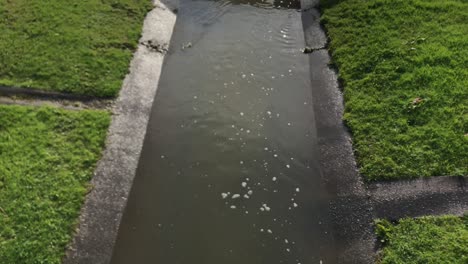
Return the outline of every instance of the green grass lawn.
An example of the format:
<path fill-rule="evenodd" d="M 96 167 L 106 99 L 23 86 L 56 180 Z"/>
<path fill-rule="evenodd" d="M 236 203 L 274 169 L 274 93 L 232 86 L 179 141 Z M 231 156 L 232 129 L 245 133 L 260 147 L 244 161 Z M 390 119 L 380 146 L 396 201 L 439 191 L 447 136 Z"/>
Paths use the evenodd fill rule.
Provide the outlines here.
<path fill-rule="evenodd" d="M 66 246 L 70 240 L 85 194 L 89 188 L 88 184 L 103 146 L 110 117 L 108 112 L 87 110 L 79 111 L 69 111 L 46 107 L 37 108 L 18 106 L 0 106 L 0 263 L 11 264 L 59 264 L 64 254 Z"/>
<path fill-rule="evenodd" d="M 112 97 L 117 95 L 129 65 L 133 52 L 137 45 L 144 17 L 151 6 L 151 0 L 83 0 L 79 1 L 57 0 L 0 0 L 0 85 L 35 88 L 84 95 L 104 97 Z"/>
<path fill-rule="evenodd" d="M 468 263 L 468 215 L 461 218 L 453 216 L 433 217 L 426 217 L 414 219 L 403 219 L 397 225 L 393 225 L 387 221 L 383 220 L 378 221 L 376 227 L 377 233 L 384 244 L 381 259 L 379 263 L 386 264 L 424 264 L 428 263 L 447 264 L 464 264 Z"/>
<path fill-rule="evenodd" d="M 352 131 L 357 159 L 361 173 L 369 180 L 412 178 L 421 176 L 468 175 L 468 0 L 322 0 L 323 22 L 331 39 L 330 48 L 334 64 L 338 67 L 340 79 L 343 83 L 345 102 L 345 121 Z"/>

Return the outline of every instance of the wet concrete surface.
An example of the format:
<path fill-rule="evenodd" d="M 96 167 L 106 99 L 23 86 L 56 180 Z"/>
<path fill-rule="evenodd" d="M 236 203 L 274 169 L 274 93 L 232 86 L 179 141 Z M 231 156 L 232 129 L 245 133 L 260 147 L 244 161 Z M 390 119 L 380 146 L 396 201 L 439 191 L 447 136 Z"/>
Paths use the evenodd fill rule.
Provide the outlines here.
<path fill-rule="evenodd" d="M 336 256 L 336 263 L 375 263 L 375 238 L 373 227 L 374 212 L 368 191 L 358 171 L 353 155 L 351 136 L 348 132 L 342 120 L 343 110 L 343 101 L 337 78 L 336 72 L 329 67 L 330 58 L 327 50 L 321 49 L 307 55 L 309 58 L 311 86 L 317 133 L 317 143 L 319 150 L 319 162 L 325 188 L 330 195 L 329 209 L 331 217 L 327 225 L 334 239 L 334 248 Z M 314 31 L 320 28 L 319 20 L 315 18 L 302 19 L 313 23 L 304 27 Z M 311 12 L 304 12 L 303 16 L 311 15 Z"/>
<path fill-rule="evenodd" d="M 309 57 L 301 52 L 305 42 L 300 11 L 290 7 L 297 7 L 298 3 L 274 2 L 182 1 L 178 9 L 178 19 L 154 105 L 137 173 L 123 218 L 111 263 L 256 263 L 338 263 L 333 236 L 329 208 L 334 195 L 330 196 L 321 173 L 318 140 L 316 131 L 309 65 Z"/>

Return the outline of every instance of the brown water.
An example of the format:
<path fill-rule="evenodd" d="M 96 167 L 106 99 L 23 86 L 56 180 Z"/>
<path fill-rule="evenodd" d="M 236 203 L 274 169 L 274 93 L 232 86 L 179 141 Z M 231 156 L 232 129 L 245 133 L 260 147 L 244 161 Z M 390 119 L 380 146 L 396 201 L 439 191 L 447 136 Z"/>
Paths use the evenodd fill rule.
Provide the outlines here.
<path fill-rule="evenodd" d="M 327 219 L 328 197 L 324 190 L 318 166 L 314 117 L 310 84 L 308 57 L 301 53 L 304 43 L 300 12 L 286 7 L 298 8 L 298 4 L 286 2 L 212 1 L 181 1 L 171 49 L 164 66 L 160 86 L 153 109 L 137 174 L 119 232 L 112 263 L 209 264 L 333 263 L 329 235 L 323 225 Z"/>

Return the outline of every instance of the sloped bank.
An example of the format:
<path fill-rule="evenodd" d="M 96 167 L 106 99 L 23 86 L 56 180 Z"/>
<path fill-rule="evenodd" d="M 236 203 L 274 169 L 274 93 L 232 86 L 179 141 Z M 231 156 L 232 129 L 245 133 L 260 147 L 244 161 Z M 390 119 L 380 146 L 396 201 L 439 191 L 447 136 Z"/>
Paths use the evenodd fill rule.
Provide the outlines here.
<path fill-rule="evenodd" d="M 347 242 L 349 246 L 348 253 L 341 256 L 357 254 L 362 256 L 360 263 L 372 263 L 377 260 L 376 249 L 379 245 L 373 233 L 375 227 L 372 219 L 382 218 L 397 221 L 408 217 L 412 218 L 428 215 L 442 215 L 451 214 L 460 216 L 468 211 L 468 197 L 466 187 L 466 177 L 428 177 L 426 168 L 421 168 L 420 176 L 426 176 L 420 179 L 416 174 L 411 175 L 403 173 L 398 176 L 403 170 L 393 170 L 394 174 L 388 177 L 384 175 L 385 169 L 371 175 L 370 179 L 401 179 L 410 176 L 414 180 L 394 181 L 380 181 L 364 184 L 361 180 L 365 178 L 360 174 L 354 158 L 354 151 L 351 136 L 343 123 L 342 118 L 345 111 L 343 104 L 342 92 L 347 93 L 347 82 L 338 82 L 338 74 L 327 67 L 312 72 L 312 78 L 319 76 L 321 72 L 328 72 L 328 84 L 323 77 L 318 78 L 318 85 L 312 87 L 315 99 L 317 119 L 322 121 L 322 126 L 318 127 L 318 133 L 323 139 L 321 148 L 323 175 L 329 183 L 328 188 L 337 190 L 336 202 L 332 206 L 332 213 L 337 216 L 335 223 L 335 238 Z M 335 19 L 339 19 L 341 10 L 336 6 L 359 2 L 351 1 L 323 1 L 321 8 Z M 331 64 L 330 57 L 326 51 L 317 50 L 311 54 L 311 63 L 321 59 Z M 339 54 L 342 62 L 354 54 L 351 48 L 338 54 L 332 53 L 334 60 Z M 370 1 L 358 3 L 375 7 L 382 7 L 384 2 L 390 5 L 392 1 Z M 348 20 L 334 25 L 348 28 L 347 33 L 353 32 L 352 19 Z M 335 28 L 335 35 L 328 32 L 330 37 L 349 41 L 353 36 L 345 38 L 346 34 L 338 34 Z M 462 164 L 467 155 L 460 153 L 455 164 Z M 320 21 L 320 14 L 312 10 L 313 20 Z M 351 16 L 356 12 L 367 12 L 355 8 L 348 11 Z M 342 263 L 358 263 L 350 259 L 342 258 Z M 458 150 L 467 144 L 457 144 L 454 149 Z M 457 136 L 463 140 L 463 132 Z M 334 49 L 341 48 L 336 43 Z M 378 159 L 384 156 L 375 154 Z M 431 6 L 426 6 L 427 10 L 431 10 Z M 411 164 L 405 163 L 406 169 Z M 363 27 L 355 27 L 357 31 Z M 362 236 L 368 239 L 358 239 Z M 326 9 L 333 8 L 333 12 Z M 354 236 L 354 243 L 350 242 Z M 342 69 L 338 64 L 340 73 Z M 350 99 L 348 93 L 346 100 Z M 375 162 L 372 166 L 379 165 Z M 329 47 L 328 43 L 323 47 Z M 328 30 L 329 25 L 325 23 Z"/>
<path fill-rule="evenodd" d="M 168 1 L 160 2 L 154 0 L 154 9 L 146 16 L 140 43 L 131 63 L 130 72 L 125 79 L 122 89 L 113 110 L 113 116 L 108 135 L 106 149 L 98 165 L 91 183 L 93 188 L 87 196 L 85 204 L 82 210 L 78 230 L 69 248 L 64 263 L 109 263 L 121 218 L 135 173 L 153 101 L 157 88 L 164 57 L 169 44 L 176 18 L 177 3 Z"/>

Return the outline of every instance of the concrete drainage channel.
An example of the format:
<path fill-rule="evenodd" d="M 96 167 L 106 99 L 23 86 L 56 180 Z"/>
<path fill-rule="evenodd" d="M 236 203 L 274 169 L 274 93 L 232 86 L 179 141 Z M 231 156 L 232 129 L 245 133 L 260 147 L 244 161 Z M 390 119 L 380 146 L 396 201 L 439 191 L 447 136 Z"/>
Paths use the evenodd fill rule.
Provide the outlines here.
<path fill-rule="evenodd" d="M 310 64 L 306 68 L 310 69 L 310 80 L 306 82 L 313 92 L 310 98 L 312 110 L 309 114 L 316 136 L 313 142 L 315 163 L 308 164 L 313 170 L 305 172 L 320 176 L 312 182 L 322 189 L 312 189 L 326 206 L 318 206 L 324 211 L 316 216 L 307 215 L 307 210 L 313 206 L 305 207 L 303 218 L 320 222 L 320 228 L 302 229 L 305 235 L 317 234 L 320 239 L 310 237 L 297 254 L 304 260 L 294 257 L 286 261 L 290 249 L 276 259 L 283 263 L 374 263 L 377 244 L 373 229 L 373 219 L 380 218 L 397 220 L 403 217 L 449 214 L 461 215 L 468 210 L 468 198 L 464 177 L 437 177 L 410 181 L 388 182 L 365 184 L 357 171 L 350 136 L 342 121 L 343 106 L 342 97 L 336 74 L 329 66 L 330 58 L 326 49 L 327 41 L 326 35 L 320 24 L 320 14 L 317 1 L 301 1 L 305 46 L 311 51 L 307 56 Z M 177 2 L 157 2 L 145 21 L 142 40 L 131 64 L 131 72 L 127 77 L 117 101 L 95 100 L 91 98 L 73 98 L 60 94 L 37 93 L 33 91 L 0 87 L 0 93 L 8 96 L 0 98 L 0 103 L 7 104 L 38 105 L 51 104 L 69 109 L 95 108 L 102 109 L 112 109 L 114 113 L 113 121 L 109 132 L 108 143 L 102 159 L 99 163 L 92 181 L 94 188 L 88 196 L 82 211 L 78 232 L 71 245 L 64 263 L 110 263 L 117 238 L 120 224 L 138 166 L 148 123 L 152 109 L 157 109 L 158 105 L 153 106 L 165 54 L 170 51 L 169 46 L 179 7 Z M 283 36 L 287 39 L 297 24 L 289 17 L 292 24 L 285 24 Z M 304 182 L 311 186 L 308 179 L 290 177 L 291 181 Z M 211 24 L 223 15 L 211 17 L 205 14 Z M 258 21 L 257 25 L 261 28 L 264 21 Z M 297 187 L 303 194 L 307 189 Z M 122 263 L 115 257 L 114 263 Z M 269 211 L 266 205 L 262 211 Z M 283 46 L 288 50 L 292 46 Z M 254 229 L 263 229 L 258 226 Z"/>

